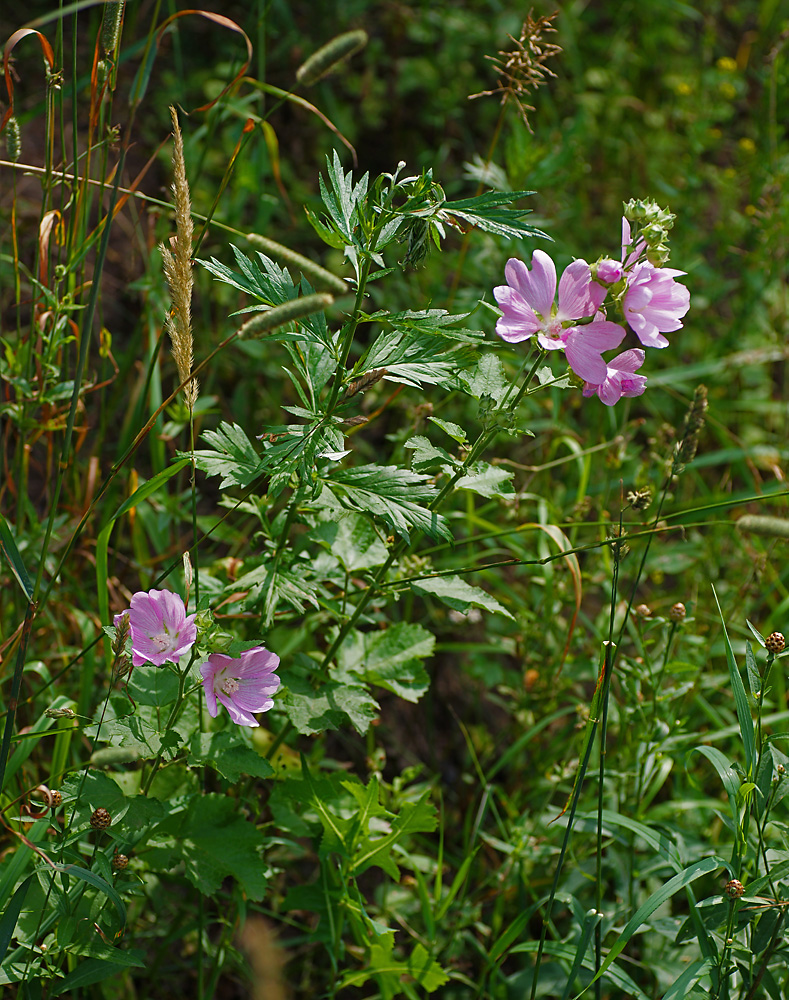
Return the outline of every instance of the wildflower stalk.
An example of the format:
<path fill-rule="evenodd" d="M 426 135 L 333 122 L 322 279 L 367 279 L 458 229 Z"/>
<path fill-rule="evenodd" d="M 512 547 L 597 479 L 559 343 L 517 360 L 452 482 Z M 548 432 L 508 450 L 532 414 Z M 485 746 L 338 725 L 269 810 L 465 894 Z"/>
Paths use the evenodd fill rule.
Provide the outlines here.
<path fill-rule="evenodd" d="M 193 647 L 189 662 L 182 670 L 177 664 L 174 668 L 178 676 L 179 684 L 178 693 L 164 729 L 165 734 L 171 729 L 180 714 L 186 699 L 186 682 L 191 667 L 197 655 L 195 647 Z M 151 787 L 162 760 L 164 750 L 160 749 L 140 793 L 147 796 Z"/>

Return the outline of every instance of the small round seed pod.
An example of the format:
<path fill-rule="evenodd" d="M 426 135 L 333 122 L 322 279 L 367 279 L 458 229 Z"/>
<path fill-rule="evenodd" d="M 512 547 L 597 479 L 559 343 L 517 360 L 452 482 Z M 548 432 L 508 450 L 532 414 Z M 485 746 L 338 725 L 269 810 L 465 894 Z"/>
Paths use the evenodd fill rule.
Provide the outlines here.
<path fill-rule="evenodd" d="M 59 807 L 62 803 L 62 793 L 58 790 L 51 790 L 50 795 L 50 802 L 51 808 L 55 808 Z"/>
<path fill-rule="evenodd" d="M 765 645 L 768 651 L 774 655 L 782 652 L 785 648 L 785 638 L 783 634 L 777 631 L 775 631 L 768 636 L 765 641 Z"/>
<path fill-rule="evenodd" d="M 129 863 L 129 859 L 126 855 L 116 852 L 113 857 L 111 864 L 112 864 L 113 869 L 120 871 L 126 869 Z"/>
<path fill-rule="evenodd" d="M 649 606 L 645 604 L 639 604 L 634 608 L 634 612 L 637 617 L 642 619 L 646 619 L 652 617 L 652 612 Z"/>
<path fill-rule="evenodd" d="M 739 898 L 744 895 L 745 890 L 742 882 L 736 879 L 732 879 L 724 886 L 724 893 L 728 898 L 733 899 Z"/>
<path fill-rule="evenodd" d="M 684 620 L 686 616 L 686 607 L 680 602 L 673 605 L 669 611 L 668 617 L 673 622 L 678 623 Z"/>
<path fill-rule="evenodd" d="M 111 823 L 111 814 L 104 808 L 99 806 L 93 813 L 90 820 L 91 827 L 96 830 L 103 830 L 109 827 Z"/>

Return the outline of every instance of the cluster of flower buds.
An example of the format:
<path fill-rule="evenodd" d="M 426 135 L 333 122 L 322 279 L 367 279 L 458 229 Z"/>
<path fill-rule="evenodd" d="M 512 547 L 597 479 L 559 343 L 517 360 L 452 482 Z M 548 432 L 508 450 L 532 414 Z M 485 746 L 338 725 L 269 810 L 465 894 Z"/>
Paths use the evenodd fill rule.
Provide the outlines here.
<path fill-rule="evenodd" d="M 540 347 L 545 351 L 563 350 L 570 368 L 584 383 L 584 396 L 597 395 L 605 405 L 613 406 L 620 398 L 642 395 L 646 386 L 646 377 L 637 373 L 644 361 L 645 351 L 638 348 L 626 350 L 609 361 L 602 354 L 619 347 L 629 327 L 644 347 L 665 348 L 670 341 L 663 334 L 679 330 L 690 303 L 689 290 L 675 279 L 685 273 L 663 266 L 668 258 L 667 235 L 675 216 L 650 201 L 630 201 L 625 207 L 622 228 L 620 261 L 603 256 L 593 265 L 579 259 L 568 265 L 558 282 L 558 303 L 556 266 L 548 254 L 539 249 L 533 252 L 531 269 L 515 257 L 509 260 L 505 268 L 506 285 L 495 287 L 494 294 L 502 313 L 496 325 L 497 334 L 510 343 L 517 343 L 535 336 Z"/>

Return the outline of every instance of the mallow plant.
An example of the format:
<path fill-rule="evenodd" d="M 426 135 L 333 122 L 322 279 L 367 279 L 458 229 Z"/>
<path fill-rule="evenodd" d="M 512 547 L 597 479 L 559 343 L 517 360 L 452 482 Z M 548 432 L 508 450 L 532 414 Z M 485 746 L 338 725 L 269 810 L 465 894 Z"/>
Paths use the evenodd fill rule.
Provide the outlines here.
<path fill-rule="evenodd" d="M 229 948 L 233 921 L 222 917 L 218 940 L 206 931 L 213 918 L 267 902 L 270 884 L 277 884 L 278 914 L 309 911 L 318 919 L 309 936 L 328 955 L 332 993 L 374 979 L 382 996 L 396 996 L 403 977 L 433 993 L 451 974 L 421 938 L 395 942 L 395 930 L 376 917 L 377 885 L 397 882 L 401 865 L 417 873 L 416 838 L 435 832 L 439 819 L 430 786 L 386 792 L 374 770 L 366 781 L 345 770 L 326 771 L 309 758 L 306 738 L 341 728 L 368 737 L 383 693 L 414 703 L 424 695 L 436 637 L 404 610 L 412 599 L 430 599 L 463 614 L 474 609 L 512 619 L 512 611 L 464 573 L 441 568 L 441 555 L 464 536 L 454 497 L 512 498 L 512 472 L 491 461 L 496 437 L 528 435 L 528 398 L 549 386 L 584 395 L 586 406 L 612 405 L 646 391 L 645 349 L 664 349 L 688 312 L 690 293 L 666 263 L 671 214 L 649 201 L 626 205 L 620 247 L 605 248 L 597 262 L 572 261 L 559 278 L 549 252 L 535 248 L 528 263 L 514 255 L 505 266 L 506 283 L 483 295 L 475 313 L 453 314 L 437 305 L 396 311 L 385 308 L 387 279 L 441 247 L 449 231 L 475 228 L 509 241 L 549 238 L 525 222 L 524 191 L 449 200 L 430 171 L 353 178 L 334 153 L 320 182 L 322 207 L 307 211 L 317 236 L 340 254 L 348 273 L 340 277 L 290 248 L 251 233 L 246 250 L 232 246 L 233 264 L 212 257 L 199 263 L 238 294 L 243 320 L 221 342 L 222 351 L 238 350 L 237 367 L 276 357 L 289 383 L 289 401 L 273 424 L 250 427 L 222 421 L 125 501 L 101 535 L 97 565 L 101 573 L 112 522 L 168 485 L 174 473 L 194 468 L 193 543 L 183 557 L 104 622 L 109 684 L 92 718 L 75 716 L 73 701 L 59 697 L 45 718 L 77 721 L 89 748 L 86 762 L 61 754 L 46 787 L 50 811 L 35 820 L 2 880 L 3 982 L 43 982 L 49 996 L 62 995 L 146 962 L 133 922 L 143 896 L 155 905 L 171 877 L 191 886 L 199 901 L 195 926 L 200 996 L 211 992 L 204 954 Z M 476 405 L 476 427 L 429 414 L 423 428 L 399 428 L 369 462 L 361 431 L 373 416 L 363 397 L 384 383 L 414 387 L 437 409 L 454 394 Z M 219 477 L 221 516 L 197 519 L 197 485 L 201 477 Z M 288 874 L 305 837 L 317 848 L 313 882 L 289 886 Z M 190 384 L 189 412 L 198 409 L 195 375 L 208 363 L 189 344 L 179 371 L 180 388 Z M 21 759 L 4 742 L 5 794 L 21 779 Z M 248 544 L 217 552 L 208 546 L 233 523 Z M 23 564 L 10 536 L 3 540 L 14 564 Z M 184 258 L 188 235 L 168 266 Z M 628 338 L 641 344 L 615 354 Z"/>

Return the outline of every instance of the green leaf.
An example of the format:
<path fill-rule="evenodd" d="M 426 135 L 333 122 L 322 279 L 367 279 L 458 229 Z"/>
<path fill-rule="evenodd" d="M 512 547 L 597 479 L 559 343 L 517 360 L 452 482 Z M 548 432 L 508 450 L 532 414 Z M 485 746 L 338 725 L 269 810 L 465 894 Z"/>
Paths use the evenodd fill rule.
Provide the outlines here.
<path fill-rule="evenodd" d="M 465 430 L 457 424 L 434 416 L 429 416 L 428 420 L 440 428 L 454 440 L 463 446 L 467 440 L 467 435 Z"/>
<path fill-rule="evenodd" d="M 453 201 L 445 201 L 441 208 L 441 216 L 449 215 L 461 219 L 487 232 L 507 238 L 540 237 L 550 240 L 549 236 L 535 227 L 520 221 L 533 210 L 507 207 L 514 200 L 535 194 L 531 191 L 516 191 L 512 192 L 488 191 L 476 197 Z"/>
<path fill-rule="evenodd" d="M 0 550 L 7 560 L 12 572 L 29 602 L 33 596 L 33 586 L 30 580 L 7 520 L 0 513 Z"/>
<path fill-rule="evenodd" d="M 421 660 L 432 655 L 436 638 L 419 624 L 395 623 L 385 630 L 367 633 L 353 632 L 346 639 L 338 651 L 337 662 L 344 678 L 349 674 L 361 677 L 368 683 L 382 687 L 411 702 L 415 702 L 426 692 L 430 681 L 421 664 Z"/>
<path fill-rule="evenodd" d="M 382 1000 L 391 1000 L 402 995 L 401 980 L 403 976 L 408 976 L 430 994 L 448 981 L 449 977 L 421 944 L 417 944 L 410 956 L 404 961 L 397 960 L 392 955 L 393 943 L 389 935 L 384 935 L 370 946 L 367 967 L 359 971 L 346 973 L 341 982 L 340 987 L 361 986 L 373 977 L 377 978 L 380 987 Z"/>
<path fill-rule="evenodd" d="M 196 734 L 191 741 L 188 761 L 189 765 L 210 766 L 231 782 L 236 782 L 244 775 L 265 779 L 273 775 L 274 771 L 268 761 L 240 739 L 234 732 L 225 731 L 216 733 Z"/>
<path fill-rule="evenodd" d="M 652 914 L 679 890 L 699 878 L 721 868 L 728 869 L 728 863 L 720 858 L 713 856 L 694 863 L 676 875 L 654 892 L 636 912 L 622 931 L 609 951 L 601 967 L 584 990 L 576 996 L 576 1000 L 586 992 L 592 984 L 603 976 L 633 936 Z"/>
<path fill-rule="evenodd" d="M 331 520 L 322 521 L 312 533 L 315 538 L 329 545 L 332 553 L 340 562 L 347 572 L 352 573 L 382 565 L 388 557 L 388 550 L 375 527 L 365 516 L 348 511 L 342 511 L 339 517 L 331 514 Z"/>
<path fill-rule="evenodd" d="M 100 727 L 92 728 L 90 732 L 94 739 L 113 743 L 117 746 L 127 749 L 134 754 L 136 759 L 155 759 L 161 751 L 176 750 L 180 743 L 180 736 L 173 730 L 161 734 L 156 723 L 144 719 L 141 712 L 137 715 L 131 715 L 116 719 L 105 720 Z M 154 709 L 154 716 L 159 714 Z M 170 758 L 174 755 L 169 753 Z"/>
<path fill-rule="evenodd" d="M 203 894 L 212 895 L 219 890 L 225 878 L 232 876 L 238 881 L 249 898 L 260 901 L 265 896 L 267 881 L 262 855 L 263 837 L 252 822 L 247 821 L 240 812 L 236 801 L 224 795 L 208 794 L 190 799 L 185 811 L 173 812 L 158 828 L 158 832 L 172 838 L 171 847 L 184 864 L 186 877 Z"/>
<path fill-rule="evenodd" d="M 509 618 L 513 618 L 512 614 L 494 598 L 481 588 L 470 585 L 459 576 L 442 576 L 410 581 L 411 589 L 418 593 L 426 593 L 435 596 L 448 606 L 465 613 L 473 606 L 504 615 Z"/>
<path fill-rule="evenodd" d="M 688 995 L 688 990 L 708 974 L 712 967 L 713 963 L 710 957 L 702 960 L 697 960 L 691 963 L 674 982 L 663 996 L 663 1000 L 684 1000 Z"/>
<path fill-rule="evenodd" d="M 485 497 L 500 496 L 510 498 L 515 494 L 510 481 L 514 475 L 510 470 L 494 466 L 480 460 L 471 466 L 466 474 L 455 482 L 455 489 L 466 489 Z"/>
<path fill-rule="evenodd" d="M 123 952 L 118 949 L 113 949 L 113 954 L 117 953 L 118 958 L 110 961 L 102 958 L 89 958 L 79 963 L 76 968 L 63 979 L 58 981 L 52 988 L 51 996 L 61 996 L 65 992 L 104 981 L 118 975 L 124 969 L 132 967 L 146 967 L 145 953 L 138 949 L 128 952 Z"/>
<path fill-rule="evenodd" d="M 351 723 L 360 734 L 364 734 L 377 716 L 379 707 L 366 688 L 360 684 L 350 684 L 333 681 L 326 682 L 316 691 L 305 678 L 291 677 L 282 702 L 285 712 L 296 730 L 303 735 L 311 735 L 328 730 L 335 730 Z"/>
<path fill-rule="evenodd" d="M 222 476 L 221 489 L 236 485 L 246 487 L 250 485 L 261 475 L 262 467 L 261 458 L 240 426 L 223 422 L 216 431 L 205 431 L 201 437 L 216 449 L 195 451 L 194 457 L 196 466 L 210 477 L 218 475 Z"/>
<path fill-rule="evenodd" d="M 765 640 L 757 629 L 753 626 L 751 622 L 746 619 L 746 624 L 754 636 L 762 647 L 765 648 L 766 644 Z"/>
<path fill-rule="evenodd" d="M 116 890 L 104 879 L 93 871 L 74 864 L 60 864 L 51 862 L 49 866 L 57 871 L 70 877 L 74 877 L 91 885 L 105 895 L 114 906 L 118 917 L 120 928 L 124 927 L 126 922 L 126 910 L 122 899 Z"/>
<path fill-rule="evenodd" d="M 613 964 L 605 973 L 605 978 L 615 985 L 621 992 L 621 996 L 631 1000 L 651 1000 L 627 974 Z M 544 954 L 560 959 L 568 965 L 574 962 L 578 949 L 557 942 L 547 941 L 543 947 Z M 536 952 L 539 946 L 539 941 L 528 941 L 514 946 L 509 954 Z M 594 959 L 590 956 L 585 956 L 580 963 L 583 968 L 590 971 L 594 970 Z"/>
<path fill-rule="evenodd" d="M 719 775 L 729 798 L 730 812 L 735 825 L 738 823 L 739 811 L 738 801 L 741 782 L 740 776 L 722 752 L 715 747 L 701 745 L 694 748 L 692 752 L 697 752 L 703 755 L 712 763 Z"/>
<path fill-rule="evenodd" d="M 746 667 L 751 695 L 755 698 L 759 696 L 762 690 L 762 681 L 750 642 L 746 641 L 745 645 L 746 657 Z"/>
<path fill-rule="evenodd" d="M 31 883 L 36 877 L 35 872 L 29 876 L 18 886 L 5 909 L 0 920 L 0 965 L 4 959 L 18 920 L 26 895 Z"/>
<path fill-rule="evenodd" d="M 325 485 L 344 506 L 379 517 L 394 531 L 410 541 L 409 529 L 415 528 L 431 536 L 452 540 L 452 533 L 445 519 L 440 515 L 424 508 L 421 504 L 430 502 L 437 496 L 437 492 L 426 476 L 393 466 L 368 465 L 355 468 L 334 471 L 330 479 L 324 479 Z"/>
<path fill-rule="evenodd" d="M 465 384 L 470 395 L 477 399 L 489 396 L 498 404 L 502 403 L 510 388 L 502 363 L 495 353 L 490 352 L 483 355 L 476 369 L 470 372 L 461 373 L 460 380 Z"/>
<path fill-rule="evenodd" d="M 731 685 L 742 739 L 747 774 L 751 776 L 755 751 L 754 723 L 744 686 L 734 655 L 728 635 L 717 595 L 714 586 L 712 588 L 723 629 L 727 660 Z"/>
<path fill-rule="evenodd" d="M 404 447 L 414 452 L 412 460 L 412 464 L 415 470 L 422 472 L 437 465 L 445 466 L 451 469 L 458 465 L 457 460 L 449 453 L 442 448 L 432 444 L 428 438 L 423 435 L 416 435 L 405 442 Z"/>

